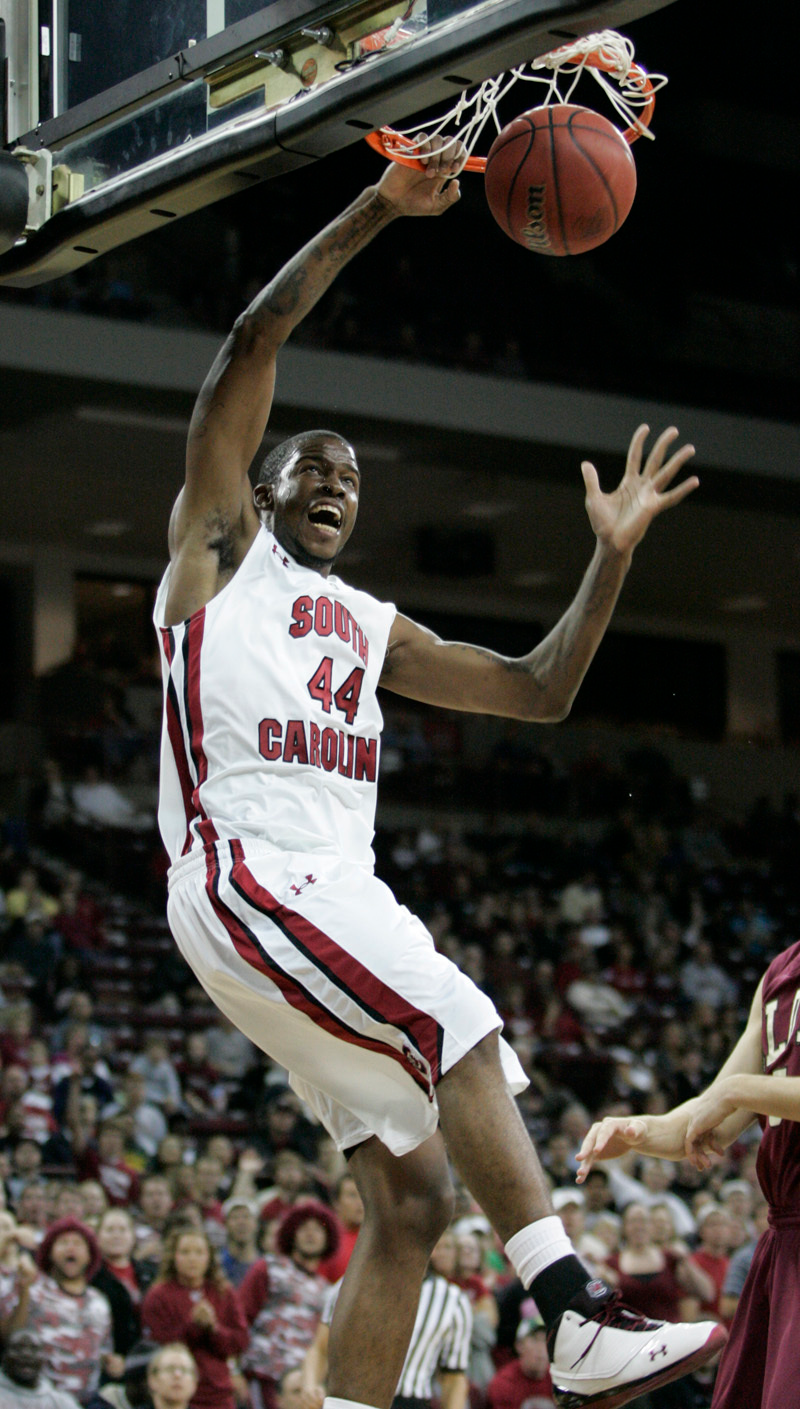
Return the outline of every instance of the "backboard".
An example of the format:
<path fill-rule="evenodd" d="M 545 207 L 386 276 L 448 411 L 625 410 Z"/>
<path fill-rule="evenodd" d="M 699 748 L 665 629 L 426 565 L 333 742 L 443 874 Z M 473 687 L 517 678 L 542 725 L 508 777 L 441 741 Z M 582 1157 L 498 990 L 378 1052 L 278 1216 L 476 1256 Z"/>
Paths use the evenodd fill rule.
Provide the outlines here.
<path fill-rule="evenodd" d="M 6 74 L 0 184 L 0 281 L 19 288 L 49 280 L 186 213 L 347 146 L 380 126 L 432 107 L 487 77 L 597 29 L 618 28 L 672 0 L 355 0 L 275 0 L 265 7 L 256 0 L 0 0 L 0 54 Z M 27 180 L 27 210 L 19 174 L 21 164 Z"/>

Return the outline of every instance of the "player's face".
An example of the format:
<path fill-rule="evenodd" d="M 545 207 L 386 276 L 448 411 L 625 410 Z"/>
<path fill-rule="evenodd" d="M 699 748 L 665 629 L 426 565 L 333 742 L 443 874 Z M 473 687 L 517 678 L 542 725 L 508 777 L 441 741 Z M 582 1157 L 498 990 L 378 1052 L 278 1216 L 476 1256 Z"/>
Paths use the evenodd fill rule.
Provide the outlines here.
<path fill-rule="evenodd" d="M 277 484 L 256 500 L 258 507 L 272 511 L 272 529 L 279 541 L 297 561 L 327 576 L 353 530 L 357 516 L 360 478 L 354 451 L 348 443 L 334 436 L 322 436 L 307 442 L 284 467 Z"/>

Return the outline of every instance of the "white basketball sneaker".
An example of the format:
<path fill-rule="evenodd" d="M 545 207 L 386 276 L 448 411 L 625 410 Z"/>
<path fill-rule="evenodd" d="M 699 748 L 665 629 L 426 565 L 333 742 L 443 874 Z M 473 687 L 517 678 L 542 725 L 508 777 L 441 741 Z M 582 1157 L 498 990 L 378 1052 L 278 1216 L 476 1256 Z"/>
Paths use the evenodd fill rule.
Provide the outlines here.
<path fill-rule="evenodd" d="M 641 1395 L 689 1373 L 719 1353 L 728 1339 L 726 1331 L 715 1322 L 675 1323 L 651 1321 L 624 1307 L 617 1294 L 605 1295 L 601 1302 L 592 1299 L 591 1288 L 596 1286 L 600 1295 L 601 1283 L 590 1283 L 585 1292 L 580 1294 L 547 1333 L 554 1400 L 559 1409 L 616 1409 Z"/>

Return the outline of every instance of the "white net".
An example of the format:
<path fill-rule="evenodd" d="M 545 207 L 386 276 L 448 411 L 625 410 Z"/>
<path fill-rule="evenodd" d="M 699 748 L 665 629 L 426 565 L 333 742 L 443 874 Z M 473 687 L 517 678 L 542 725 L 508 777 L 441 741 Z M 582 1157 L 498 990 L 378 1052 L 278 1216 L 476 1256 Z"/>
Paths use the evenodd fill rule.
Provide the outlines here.
<path fill-rule="evenodd" d="M 570 102 L 583 73 L 589 73 L 601 87 L 616 113 L 628 126 L 627 138 L 630 142 L 638 136 L 654 137 L 648 126 L 657 91 L 669 81 L 662 74 L 647 74 L 634 60 L 634 47 L 630 40 L 614 31 L 606 30 L 585 37 L 485 81 L 477 88 L 465 90 L 448 112 L 401 129 L 382 129 L 382 143 L 387 156 L 413 157 L 413 149 L 434 137 L 445 137 L 444 148 L 462 141 L 470 159 L 488 124 L 493 138 L 504 126 L 498 111 L 499 105 L 518 81 L 539 85 L 536 106 Z"/>

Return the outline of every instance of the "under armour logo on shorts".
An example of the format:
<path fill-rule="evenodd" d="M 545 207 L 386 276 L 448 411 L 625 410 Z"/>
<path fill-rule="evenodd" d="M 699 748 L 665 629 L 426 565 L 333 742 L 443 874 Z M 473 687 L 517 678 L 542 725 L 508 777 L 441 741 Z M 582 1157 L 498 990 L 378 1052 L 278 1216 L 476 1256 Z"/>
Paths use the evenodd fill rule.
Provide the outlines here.
<path fill-rule="evenodd" d="M 309 885 L 316 883 L 316 879 L 312 874 L 308 874 L 300 885 L 291 884 L 290 889 L 295 895 L 300 895 L 303 890 Z"/>

